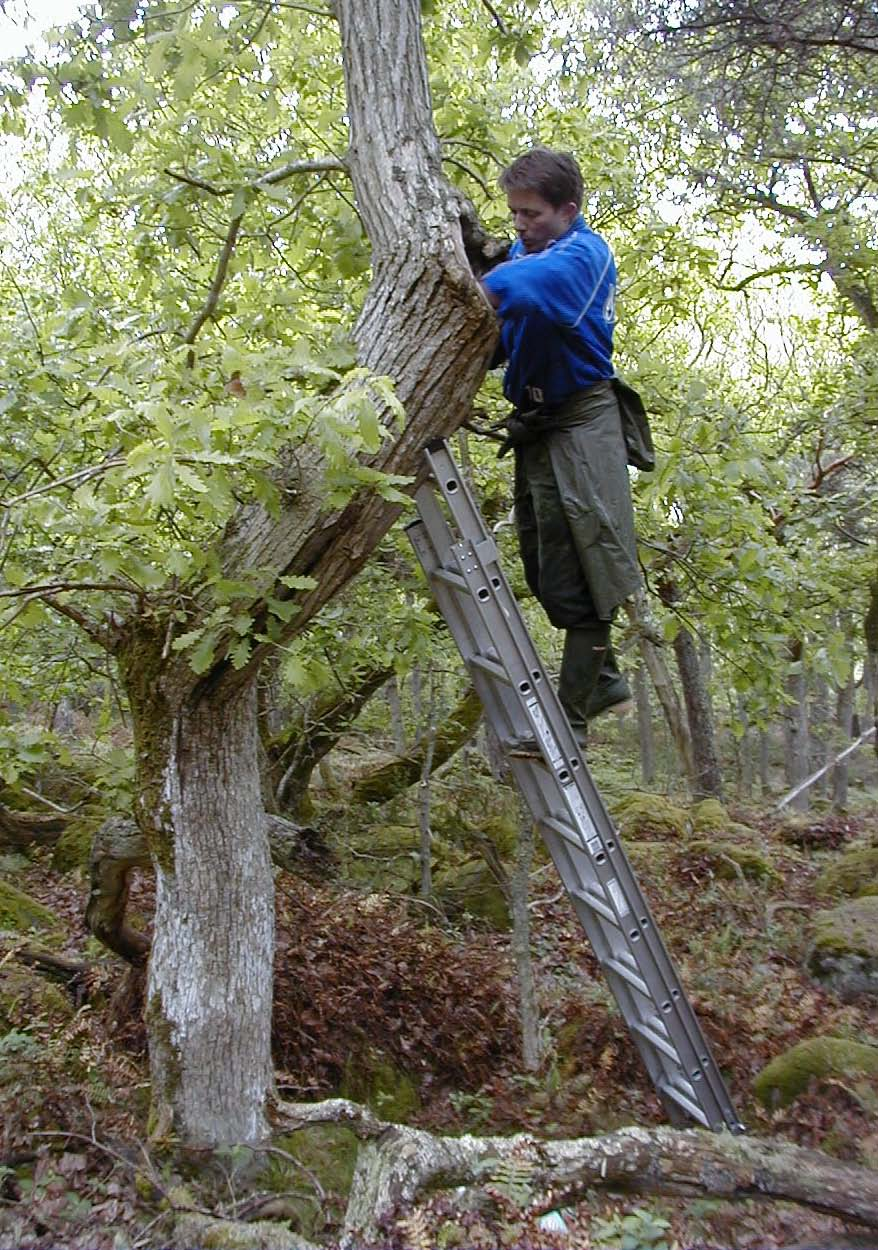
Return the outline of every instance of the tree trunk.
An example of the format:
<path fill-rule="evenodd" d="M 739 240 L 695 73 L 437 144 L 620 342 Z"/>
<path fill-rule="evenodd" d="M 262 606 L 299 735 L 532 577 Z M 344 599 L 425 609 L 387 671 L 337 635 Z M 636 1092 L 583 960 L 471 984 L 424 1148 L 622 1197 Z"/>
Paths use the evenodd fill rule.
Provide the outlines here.
<path fill-rule="evenodd" d="M 538 1071 L 542 1058 L 540 1040 L 539 1013 L 530 938 L 530 877 L 534 854 L 534 824 L 533 817 L 526 803 L 519 798 L 519 831 L 515 866 L 509 880 L 510 907 L 512 918 L 512 950 L 516 968 L 523 1063 L 527 1071 Z"/>
<path fill-rule="evenodd" d="M 431 734 L 422 734 L 406 755 L 389 762 L 359 778 L 354 786 L 352 796 L 355 802 L 386 802 L 423 778 L 423 770 L 428 750 L 430 755 L 429 773 L 449 760 L 474 734 L 482 715 L 482 705 L 474 689 L 470 686 L 463 696 L 441 725 Z"/>
<path fill-rule="evenodd" d="M 362 490 L 342 509 L 327 512 L 322 452 L 304 441 L 283 459 L 278 507 L 244 506 L 215 544 L 216 563 L 232 578 L 257 568 L 270 588 L 248 605 L 255 645 L 246 667 L 236 671 L 227 654 L 235 633 L 230 624 L 213 631 L 214 655 L 200 675 L 172 645 L 179 623 L 162 602 L 124 623 L 115 618 L 108 627 L 134 717 L 138 776 L 137 819 L 147 838 L 157 872 L 157 902 L 148 991 L 148 1024 L 157 1130 L 172 1130 L 189 1145 L 260 1142 L 267 1132 L 265 1108 L 272 1089 L 269 1043 L 273 889 L 258 766 L 255 685 L 260 664 L 270 649 L 271 601 L 296 599 L 289 626 L 277 630 L 278 642 L 303 631 L 316 613 L 358 572 L 400 511 L 377 491 Z M 440 147 L 433 123 L 418 0 L 333 0 L 341 34 L 351 140 L 348 161 L 359 212 L 372 244 L 372 282 L 354 332 L 360 366 L 393 382 L 407 422 L 368 462 L 368 469 L 423 477 L 423 446 L 430 438 L 453 434 L 469 411 L 496 340 L 496 321 L 466 262 L 460 226 L 466 206 L 442 177 Z M 195 585 L 186 589 L 194 613 L 182 628 L 196 632 L 215 612 L 215 602 Z M 397 412 L 382 401 L 377 415 L 387 429 L 399 429 Z M 314 587 L 293 593 L 281 579 L 307 573 Z"/>
<path fill-rule="evenodd" d="M 270 1040 L 274 931 L 274 889 L 258 764 L 255 678 L 235 688 L 197 694 L 166 680 L 162 668 L 163 638 L 142 630 L 132 632 L 119 658 L 134 725 L 138 772 L 137 820 L 147 839 L 156 872 L 156 909 L 147 983 L 147 1017 L 152 1085 L 152 1129 L 160 1137 L 172 1130 L 186 1144 L 205 1146 L 260 1143 L 270 1135 L 265 1109 L 274 1092 Z"/>
<path fill-rule="evenodd" d="M 849 741 L 852 737 L 855 687 L 853 671 L 851 671 L 847 683 L 837 691 L 836 720 L 842 740 Z M 846 756 L 842 761 L 838 762 L 832 770 L 832 803 L 834 808 L 841 809 L 847 805 L 848 797 L 849 768 Z"/>
<path fill-rule="evenodd" d="M 641 782 L 646 787 L 653 786 L 656 776 L 656 753 L 651 710 L 648 690 L 643 663 L 639 663 L 635 669 L 633 683 L 637 716 Z"/>
<path fill-rule="evenodd" d="M 694 767 L 691 738 L 671 675 L 661 650 L 665 642 L 649 618 L 645 593 L 639 592 L 625 602 L 625 609 L 634 628 L 641 657 L 649 673 L 685 775 L 692 785 L 694 779 Z"/>
<path fill-rule="evenodd" d="M 718 757 L 712 716 L 698 653 L 691 633 L 685 628 L 681 628 L 676 635 L 673 643 L 687 711 L 694 766 L 693 795 L 697 798 L 714 797 L 721 800 L 723 796 L 722 778 Z"/>
<path fill-rule="evenodd" d="M 793 639 L 787 644 L 790 661 L 790 669 L 785 682 L 785 689 L 790 701 L 784 714 L 785 769 L 786 787 L 792 789 L 805 780 L 809 773 L 809 732 L 807 710 L 807 685 L 804 667 L 804 649 L 801 639 Z M 803 790 L 791 803 L 796 810 L 807 811 L 811 805 L 808 790 Z"/>
<path fill-rule="evenodd" d="M 602 1137 L 545 1141 L 524 1133 L 502 1137 L 438 1137 L 423 1130 L 379 1121 L 368 1110 L 341 1098 L 315 1104 L 279 1104 L 275 1110 L 276 1123 L 287 1132 L 316 1123 L 344 1123 L 366 1143 L 360 1147 L 339 1246 L 345 1250 L 380 1240 L 393 1218 L 410 1210 L 422 1192 L 457 1187 L 484 1187 L 506 1164 L 515 1166 L 532 1194 L 530 1210 L 543 1211 L 577 1201 L 596 1188 L 620 1192 L 668 1194 L 686 1198 L 710 1196 L 727 1200 L 767 1199 L 792 1202 L 878 1230 L 878 1173 L 787 1142 L 690 1130 L 623 1128 Z"/>

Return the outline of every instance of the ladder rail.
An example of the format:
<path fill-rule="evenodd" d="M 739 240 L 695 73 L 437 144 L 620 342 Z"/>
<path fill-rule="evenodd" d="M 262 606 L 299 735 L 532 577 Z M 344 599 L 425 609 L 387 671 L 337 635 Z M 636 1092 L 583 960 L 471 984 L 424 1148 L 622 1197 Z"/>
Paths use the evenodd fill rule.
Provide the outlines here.
<path fill-rule="evenodd" d="M 724 1083 L 693 1010 L 679 982 L 657 926 L 525 624 L 499 563 L 496 545 L 445 444 L 440 439 L 426 451 L 434 482 L 423 485 L 415 496 L 420 519 L 406 529 L 488 716 L 502 739 L 530 730 L 542 745 L 542 760 L 509 759 L 511 770 L 531 810 L 640 1053 L 671 1120 L 680 1123 L 688 1116 L 709 1127 L 742 1131 Z"/>

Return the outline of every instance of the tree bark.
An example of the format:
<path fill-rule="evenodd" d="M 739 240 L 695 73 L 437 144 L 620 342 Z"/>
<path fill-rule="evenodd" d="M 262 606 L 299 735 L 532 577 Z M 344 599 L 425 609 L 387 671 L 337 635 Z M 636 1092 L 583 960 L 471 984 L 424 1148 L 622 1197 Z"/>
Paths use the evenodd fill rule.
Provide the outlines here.
<path fill-rule="evenodd" d="M 647 684 L 645 678 L 645 666 L 640 662 L 635 669 L 633 683 L 637 715 L 641 781 L 646 788 L 652 786 L 656 778 L 656 759 L 655 738 L 652 721 L 652 715 Z"/>
<path fill-rule="evenodd" d="M 693 794 L 695 798 L 714 797 L 721 800 L 723 796 L 722 776 L 718 756 L 711 708 L 695 642 L 689 630 L 682 627 L 676 634 L 673 644 L 687 712 L 694 765 Z"/>
<path fill-rule="evenodd" d="M 534 819 L 526 803 L 519 797 L 519 828 L 515 867 L 509 879 L 510 910 L 512 917 L 512 950 L 516 969 L 523 1064 L 526 1071 L 538 1071 L 542 1057 L 539 1011 L 530 938 L 530 878 L 534 854 Z"/>
<path fill-rule="evenodd" d="M 804 649 L 801 639 L 791 639 L 788 644 L 790 667 L 785 686 L 789 701 L 784 716 L 785 772 L 787 788 L 792 789 L 808 777 L 809 731 L 807 709 L 807 684 L 804 666 Z M 793 801 L 793 807 L 801 811 L 807 811 L 811 805 L 808 790 L 802 790 Z"/>
<path fill-rule="evenodd" d="M 671 675 L 661 651 L 664 641 L 650 620 L 645 593 L 639 592 L 623 605 L 635 630 L 640 654 L 650 676 L 680 760 L 683 772 L 691 784 L 694 780 L 694 766 L 691 738 Z"/>
<path fill-rule="evenodd" d="M 275 1121 L 287 1131 L 315 1123 L 344 1122 L 365 1142 L 359 1153 L 340 1242 L 341 1250 L 378 1240 L 382 1224 L 411 1208 L 424 1190 L 490 1184 L 492 1171 L 507 1161 L 528 1170 L 528 1183 L 535 1196 L 530 1209 L 542 1212 L 585 1197 L 590 1189 L 737 1200 L 764 1199 L 789 1202 L 878 1229 L 878 1173 L 783 1141 L 690 1130 L 624 1128 L 602 1137 L 546 1141 L 524 1134 L 501 1137 L 438 1137 L 419 1129 L 383 1123 L 366 1110 L 342 1099 L 316 1104 L 279 1104 L 275 1109 Z"/>
<path fill-rule="evenodd" d="M 842 739 L 847 742 L 852 738 L 855 688 L 853 671 L 851 671 L 845 685 L 837 689 L 836 712 L 836 722 Z M 832 771 L 832 804 L 835 809 L 842 809 L 848 804 L 849 765 L 846 758 L 837 763 Z"/>
<path fill-rule="evenodd" d="M 482 715 L 481 702 L 471 686 L 433 736 L 423 734 L 407 754 L 363 776 L 355 783 L 352 796 L 355 802 L 386 802 L 421 779 L 427 754 L 430 751 L 430 772 L 434 771 L 452 757 L 474 734 Z"/>
<path fill-rule="evenodd" d="M 108 622 L 106 634 L 119 663 L 134 722 L 138 784 L 136 815 L 156 866 L 157 898 L 147 1006 L 156 1132 L 171 1130 L 189 1146 L 260 1142 L 267 1133 L 265 1108 L 272 1091 L 269 1039 L 273 937 L 273 890 L 257 751 L 255 690 L 259 666 L 268 652 L 269 600 L 291 599 L 282 577 L 307 574 L 315 588 L 296 594 L 296 613 L 277 640 L 302 632 L 316 613 L 359 571 L 400 510 L 373 491 L 360 491 L 343 510 L 326 512 L 323 456 L 315 444 L 293 447 L 280 468 L 280 504 L 275 512 L 255 504 L 243 509 L 217 542 L 218 563 L 232 578 L 257 568 L 271 585 L 248 606 L 256 645 L 246 666 L 236 671 L 227 654 L 235 630 L 216 633 L 214 656 L 204 673 L 194 674 L 187 654 L 172 648 L 178 623 L 165 605 L 145 602 L 141 614 Z M 496 340 L 496 321 L 466 262 L 459 222 L 466 206 L 442 177 L 439 142 L 433 124 L 418 0 L 335 0 L 346 80 L 351 143 L 348 164 L 360 213 L 373 247 L 373 280 L 353 334 L 361 367 L 392 379 L 406 415 L 405 426 L 367 462 L 370 469 L 419 477 L 425 472 L 422 448 L 430 438 L 452 434 L 468 413 Z M 185 600 L 196 606 L 183 628 L 196 631 L 214 612 L 214 602 L 193 585 Z M 398 429 L 398 416 L 389 405 L 378 415 L 388 429 Z"/>
<path fill-rule="evenodd" d="M 147 977 L 147 1017 L 152 1085 L 152 1132 L 160 1137 L 173 1130 L 186 1144 L 209 1146 L 264 1142 L 270 1132 L 265 1110 L 274 1088 L 270 1044 L 274 926 L 274 889 L 258 763 L 255 675 L 246 685 L 193 695 L 189 683 L 175 684 L 162 669 L 163 638 L 147 627 L 132 633 L 118 656 L 133 719 L 138 775 L 137 816 L 157 872 L 154 935 Z"/>

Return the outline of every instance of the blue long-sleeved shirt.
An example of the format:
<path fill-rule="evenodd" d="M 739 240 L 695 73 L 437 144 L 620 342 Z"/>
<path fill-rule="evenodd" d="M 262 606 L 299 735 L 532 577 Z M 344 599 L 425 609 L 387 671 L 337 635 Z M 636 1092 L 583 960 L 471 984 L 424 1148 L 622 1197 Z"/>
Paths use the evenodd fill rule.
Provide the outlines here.
<path fill-rule="evenodd" d="M 501 320 L 501 345 L 508 362 L 504 382 L 504 394 L 517 407 L 528 408 L 540 404 L 557 405 L 574 393 L 600 380 L 613 377 L 612 340 L 615 315 L 616 269 L 608 244 L 586 225 L 581 215 L 575 219 L 566 233 L 538 253 L 526 253 L 520 241 L 513 243 L 509 260 L 487 273 L 482 282 L 499 301 L 497 313 Z"/>

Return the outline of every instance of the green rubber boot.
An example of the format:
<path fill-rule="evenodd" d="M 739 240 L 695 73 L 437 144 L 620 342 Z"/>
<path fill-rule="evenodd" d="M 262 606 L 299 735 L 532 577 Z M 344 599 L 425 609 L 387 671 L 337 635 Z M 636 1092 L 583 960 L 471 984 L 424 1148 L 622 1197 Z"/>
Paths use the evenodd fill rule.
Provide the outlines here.
<path fill-rule="evenodd" d="M 630 688 L 623 674 L 619 671 L 612 645 L 608 645 L 598 677 L 589 697 L 586 710 L 588 721 L 605 712 L 612 710 L 620 714 L 631 709 L 633 702 Z"/>
<path fill-rule="evenodd" d="M 587 724 L 591 715 L 590 700 L 598 682 L 609 647 L 610 622 L 598 622 L 594 626 L 567 630 L 566 634 L 559 681 L 559 697 L 567 715 L 574 733 L 581 745 L 585 745 L 587 734 Z"/>

